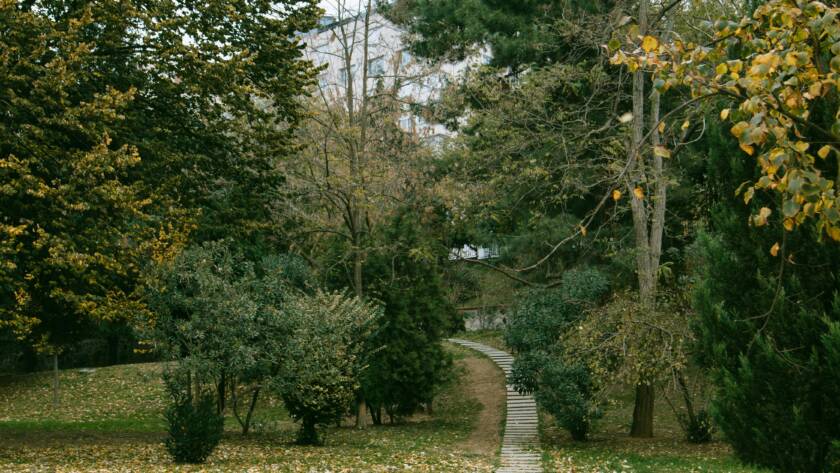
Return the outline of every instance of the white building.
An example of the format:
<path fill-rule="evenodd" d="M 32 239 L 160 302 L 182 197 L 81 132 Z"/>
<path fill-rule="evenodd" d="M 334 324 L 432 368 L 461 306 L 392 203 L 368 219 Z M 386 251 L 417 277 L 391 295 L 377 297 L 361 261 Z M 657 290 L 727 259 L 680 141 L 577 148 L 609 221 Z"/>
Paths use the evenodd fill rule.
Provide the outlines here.
<path fill-rule="evenodd" d="M 456 63 L 435 64 L 413 57 L 402 42 L 404 31 L 375 11 L 370 14 L 366 46 L 365 41 L 365 13 L 345 13 L 336 17 L 326 16 L 321 19 L 319 27 L 302 35 L 302 39 L 306 46 L 304 55 L 317 66 L 327 65 L 319 76 L 319 93 L 334 101 L 346 100 L 348 89 L 348 81 L 352 81 L 354 101 L 359 105 L 362 99 L 361 89 L 366 65 L 367 93 L 371 94 L 380 83 L 387 89 L 398 88 L 398 96 L 404 103 L 405 112 L 400 118 L 400 128 L 434 144 L 439 144 L 449 133 L 443 125 L 427 122 L 417 115 L 409 111 L 412 106 L 422 106 L 439 97 L 440 92 L 451 82 L 462 76 L 469 66 L 486 60 L 487 55 L 480 55 L 473 59 Z"/>

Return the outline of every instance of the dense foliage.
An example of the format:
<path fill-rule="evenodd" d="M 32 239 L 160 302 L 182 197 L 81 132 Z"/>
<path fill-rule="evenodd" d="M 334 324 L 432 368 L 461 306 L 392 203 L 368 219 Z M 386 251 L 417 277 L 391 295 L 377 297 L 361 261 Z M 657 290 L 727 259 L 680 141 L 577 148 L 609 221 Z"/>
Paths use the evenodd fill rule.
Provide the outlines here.
<path fill-rule="evenodd" d="M 224 417 L 216 412 L 215 399 L 209 395 L 204 395 L 194 403 L 188 398 L 179 398 L 166 410 L 164 415 L 168 426 L 168 436 L 165 442 L 166 448 L 176 463 L 203 463 L 212 453 L 221 440 L 224 424 Z"/>
<path fill-rule="evenodd" d="M 292 297 L 285 308 L 284 315 L 291 326 L 291 331 L 284 350 L 285 357 L 279 362 L 277 373 L 268 380 L 271 388 L 281 396 L 291 417 L 302 422 L 297 442 L 303 444 L 320 444 L 322 440 L 317 431 L 318 426 L 337 422 L 350 408 L 350 404 L 354 401 L 370 357 L 370 345 L 368 340 L 382 309 L 378 307 L 346 295 L 318 291 L 313 296 L 304 295 Z"/>
<path fill-rule="evenodd" d="M 55 351 L 82 336 L 90 321 L 112 320 L 142 311 L 136 290 L 141 266 L 150 259 L 164 259 L 181 247 L 190 233 L 198 240 L 234 236 L 255 252 L 275 234 L 268 227 L 268 205 L 282 179 L 275 162 L 292 150 L 291 135 L 302 111 L 299 99 L 315 73 L 310 64 L 301 60 L 301 51 L 293 34 L 313 25 L 318 11 L 312 2 L 215 1 L 198 5 L 167 2 L 71 2 L 46 0 L 0 3 L 0 151 L 0 283 L 0 323 L 42 351 Z"/>
<path fill-rule="evenodd" d="M 408 209 L 395 216 L 383 236 L 387 250 L 370 259 L 369 269 L 372 273 L 372 291 L 384 306 L 384 313 L 370 342 L 375 350 L 363 383 L 364 396 L 369 405 L 375 423 L 380 423 L 383 408 L 393 422 L 412 414 L 422 405 L 430 405 L 443 384 L 451 375 L 451 359 L 442 347 L 442 338 L 458 329 L 454 308 L 448 302 L 444 285 L 440 276 L 439 259 L 444 257 L 423 228 L 424 221 L 419 219 Z"/>
<path fill-rule="evenodd" d="M 285 355 L 285 343 L 291 329 L 284 311 L 286 299 L 295 290 L 284 276 L 295 271 L 286 271 L 294 259 L 287 257 L 264 258 L 258 266 L 249 261 L 225 240 L 188 248 L 171 261 L 155 267 L 148 277 L 146 300 L 155 315 L 143 322 L 161 357 L 177 362 L 170 366 L 170 383 L 173 390 L 188 398 L 212 393 L 220 411 L 224 411 L 227 387 L 235 394 L 239 384 L 250 385 L 255 400 L 261 384 L 265 378 L 276 371 L 276 366 Z M 243 422 L 243 431 L 247 432 L 249 423 Z"/>
<path fill-rule="evenodd" d="M 835 244 L 818 244 L 819 234 L 809 225 L 795 232 L 787 232 L 778 220 L 762 228 L 750 227 L 747 216 L 758 207 L 773 204 L 773 196 L 759 195 L 747 206 L 731 196 L 731 185 L 756 177 L 757 170 L 745 164 L 731 150 L 735 141 L 720 131 L 715 134 L 708 167 L 709 181 L 724 194 L 711 211 L 710 228 L 697 242 L 702 263 L 694 303 L 698 315 L 694 323 L 701 363 L 712 370 L 717 388 L 714 409 L 716 421 L 742 459 L 781 471 L 836 471 L 836 442 L 840 437 L 837 420 L 840 416 L 835 400 L 840 396 L 840 312 L 837 265 L 840 255 Z M 779 237 L 784 244 L 778 256 L 772 255 L 767 249 Z"/>
<path fill-rule="evenodd" d="M 513 383 L 521 392 L 533 392 L 538 403 L 552 415 L 558 424 L 567 430 L 575 440 L 587 440 L 593 422 L 602 414 L 598 395 L 599 387 L 586 364 L 569 356 L 570 350 L 565 345 L 564 338 L 568 332 L 576 332 L 578 322 L 584 318 L 586 309 L 593 307 L 605 295 L 609 288 L 608 280 L 598 270 L 586 269 L 566 271 L 559 289 L 529 292 L 522 296 L 513 312 L 505 334 L 505 341 L 518 355 L 513 367 Z"/>

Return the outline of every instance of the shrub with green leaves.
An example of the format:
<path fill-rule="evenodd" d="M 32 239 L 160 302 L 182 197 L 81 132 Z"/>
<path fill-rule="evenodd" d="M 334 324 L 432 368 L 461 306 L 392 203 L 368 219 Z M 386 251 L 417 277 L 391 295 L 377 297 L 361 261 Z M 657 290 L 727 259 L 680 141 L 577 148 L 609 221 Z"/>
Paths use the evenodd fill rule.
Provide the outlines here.
<path fill-rule="evenodd" d="M 377 306 L 343 294 L 318 291 L 313 295 L 300 294 L 290 298 L 283 312 L 292 328 L 284 356 L 270 381 L 272 389 L 281 396 L 291 417 L 301 422 L 301 429 L 298 436 L 299 444 L 320 445 L 322 441 L 317 431 L 318 426 L 335 423 L 348 411 L 360 386 L 360 379 L 367 364 L 368 338 L 382 311 Z"/>
<path fill-rule="evenodd" d="M 166 366 L 173 393 L 180 390 L 182 396 L 198 389 L 217 392 L 217 406 L 220 411 L 225 409 L 226 392 L 236 394 L 235 390 L 241 386 L 247 387 L 254 397 L 258 393 L 263 380 L 272 373 L 285 355 L 285 344 L 291 330 L 283 311 L 286 298 L 295 291 L 286 276 L 295 275 L 296 284 L 304 284 L 303 273 L 295 260 L 285 257 L 266 257 L 258 265 L 248 260 L 227 241 L 217 241 L 187 248 L 173 260 L 153 268 L 148 278 L 146 299 L 153 313 L 149 322 L 148 335 L 155 340 L 164 360 L 176 362 Z M 239 417 L 234 395 L 234 413 L 242 423 L 243 433 L 247 433 L 251 416 Z"/>
<path fill-rule="evenodd" d="M 538 403 L 555 418 L 556 423 L 568 431 L 574 440 L 582 441 L 587 440 L 593 422 L 603 414 L 597 403 L 593 401 L 596 389 L 588 369 L 583 365 L 567 363 L 557 356 L 547 358 L 541 372 L 539 389 L 535 393 L 535 398 Z"/>
<path fill-rule="evenodd" d="M 559 425 L 568 430 L 575 440 L 586 440 L 593 421 L 601 416 L 601 409 L 596 398 L 597 388 L 587 367 L 579 362 L 569 360 L 563 342 L 564 334 L 584 316 L 585 310 L 600 301 L 609 289 L 608 279 L 595 269 L 585 269 L 566 271 L 558 289 L 529 291 L 520 299 L 511 314 L 510 322 L 505 331 L 505 341 L 518 355 L 513 367 L 512 382 L 520 392 L 532 392 L 540 406 L 552 414 Z"/>
<path fill-rule="evenodd" d="M 201 395 L 196 403 L 187 397 L 179 397 L 164 413 L 168 428 L 168 436 L 165 442 L 166 449 L 176 463 L 203 463 L 212 453 L 221 440 L 224 426 L 224 417 L 217 413 L 215 398 L 210 395 Z"/>

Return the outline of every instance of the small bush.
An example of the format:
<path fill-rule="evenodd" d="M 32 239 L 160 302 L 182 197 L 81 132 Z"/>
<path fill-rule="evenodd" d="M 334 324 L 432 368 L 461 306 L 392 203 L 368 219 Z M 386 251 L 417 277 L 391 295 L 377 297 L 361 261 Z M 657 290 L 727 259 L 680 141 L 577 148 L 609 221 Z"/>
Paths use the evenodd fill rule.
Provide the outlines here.
<path fill-rule="evenodd" d="M 176 463 L 203 463 L 209 456 L 220 442 L 224 425 L 224 417 L 217 414 L 215 398 L 209 395 L 201 397 L 196 406 L 188 400 L 180 400 L 168 408 L 165 413 L 169 436 L 165 442 L 166 448 Z"/>
<path fill-rule="evenodd" d="M 555 358 L 548 358 L 549 363 L 542 369 L 540 386 L 535 395 L 537 402 L 553 416 L 558 425 L 567 430 L 574 440 L 581 441 L 587 440 L 593 421 L 601 417 L 601 412 L 594 398 L 594 388 L 589 372 L 584 366 L 576 365 L 568 365 Z"/>
<path fill-rule="evenodd" d="M 713 420 L 710 414 L 705 409 L 701 409 L 693 419 L 685 423 L 687 440 L 693 443 L 705 443 L 711 441 L 714 430 Z"/>
<path fill-rule="evenodd" d="M 561 281 L 560 290 L 560 294 L 563 300 L 572 303 L 594 304 L 599 302 L 609 293 L 610 285 L 609 281 L 603 273 L 593 268 L 584 268 L 582 269 L 574 269 L 564 272 Z"/>

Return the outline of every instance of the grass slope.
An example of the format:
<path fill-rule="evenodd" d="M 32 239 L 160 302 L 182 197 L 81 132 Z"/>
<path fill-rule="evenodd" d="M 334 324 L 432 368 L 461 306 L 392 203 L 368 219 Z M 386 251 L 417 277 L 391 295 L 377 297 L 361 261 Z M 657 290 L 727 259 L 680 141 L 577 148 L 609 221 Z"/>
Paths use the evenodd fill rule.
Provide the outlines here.
<path fill-rule="evenodd" d="M 322 472 L 383 472 L 399 470 L 447 472 L 489 472 L 493 470 L 495 455 L 471 453 L 464 447 L 482 409 L 480 402 L 467 394 L 463 381 L 465 359 L 476 356 L 467 351 L 453 348 L 459 376 L 438 398 L 433 416 L 418 416 L 401 425 L 373 427 L 360 431 L 348 426 L 325 429 L 325 447 L 301 447 L 293 444 L 297 428 L 276 402 L 265 400 L 257 414 L 257 430 L 247 438 L 240 436 L 236 422 L 228 418 L 225 439 L 206 464 L 197 466 L 173 465 L 162 444 L 165 430 L 161 416 L 165 401 L 159 364 L 131 365 L 101 368 L 89 374 L 71 370 L 61 372 L 62 404 L 57 410 L 51 408 L 51 373 L 0 378 L 0 472 L 48 471 L 53 472 L 80 471 L 237 471 Z"/>

